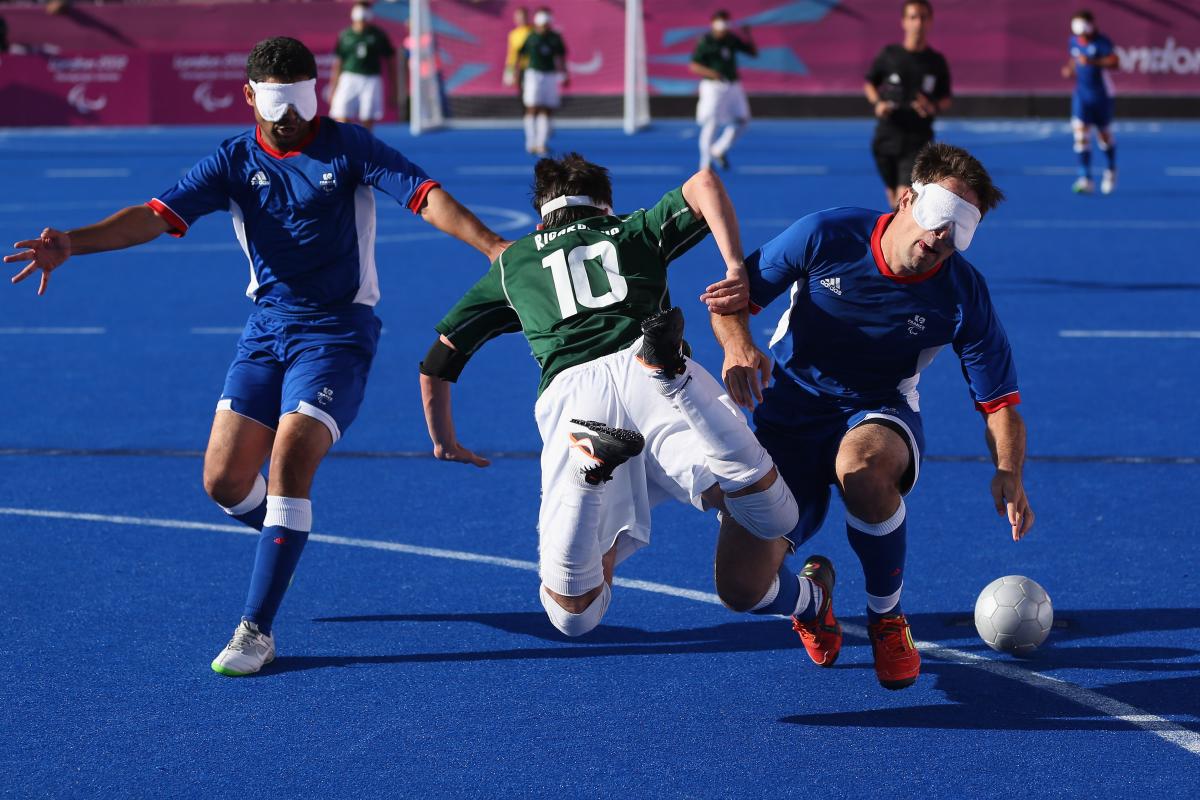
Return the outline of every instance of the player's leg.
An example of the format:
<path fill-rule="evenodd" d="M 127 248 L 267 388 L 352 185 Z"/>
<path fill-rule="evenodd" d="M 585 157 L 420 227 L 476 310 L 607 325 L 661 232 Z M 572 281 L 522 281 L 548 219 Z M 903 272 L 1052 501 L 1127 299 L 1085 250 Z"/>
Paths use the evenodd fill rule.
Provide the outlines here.
<path fill-rule="evenodd" d="M 227 408 L 219 408 L 215 415 L 204 459 L 203 480 L 205 491 L 230 516 L 257 530 L 261 530 L 266 512 L 267 484 L 260 470 L 271 451 L 276 431 L 259 421 L 243 416 Z"/>
<path fill-rule="evenodd" d="M 703 170 L 709 167 L 712 161 L 712 147 L 718 126 L 717 113 L 720 86 L 719 82 L 706 79 L 700 81 L 696 117 L 697 123 L 700 127 L 698 143 L 700 155 L 699 164 L 699 169 Z"/>
<path fill-rule="evenodd" d="M 537 152 L 536 108 L 537 102 L 536 71 L 529 69 L 525 69 L 522 76 L 522 101 L 525 109 L 523 119 L 525 139 L 525 151 L 532 154 Z"/>
<path fill-rule="evenodd" d="M 629 421 L 617 399 L 605 358 L 562 371 L 538 399 L 535 411 L 543 446 L 541 457 L 541 504 L 539 514 L 539 598 L 552 624 L 569 637 L 585 634 L 600 623 L 611 599 L 612 569 L 618 557 L 619 532 L 649 527 L 649 509 L 644 489 L 639 500 L 632 489 L 637 482 L 645 483 L 643 462 L 638 456 L 644 443 L 640 434 L 629 429 Z"/>
<path fill-rule="evenodd" d="M 1098 145 L 1106 160 L 1106 166 L 1102 176 L 1101 187 L 1102 194 L 1110 194 L 1116 189 L 1116 161 L 1115 138 L 1112 128 L 1113 116 L 1113 98 L 1107 98 L 1094 110 Z"/>
<path fill-rule="evenodd" d="M 330 116 L 336 121 L 344 123 L 349 122 L 356 116 L 354 108 L 356 96 L 354 80 L 354 74 L 343 71 L 340 75 L 337 85 L 330 99 Z"/>
<path fill-rule="evenodd" d="M 728 154 L 737 138 L 745 131 L 750 119 L 749 105 L 744 88 L 740 82 L 734 82 L 727 87 L 723 100 L 724 110 L 722 115 L 727 121 L 726 126 L 720 137 L 713 144 L 711 148 L 712 156 L 723 169 L 729 169 Z"/>
<path fill-rule="evenodd" d="M 886 148 L 882 147 L 880 142 L 877 138 L 872 144 L 872 153 L 878 173 L 884 185 L 888 208 L 895 209 L 896 205 L 896 185 L 899 168 L 898 156 Z"/>
<path fill-rule="evenodd" d="M 368 130 L 373 130 L 374 125 L 384 117 L 384 97 L 382 76 L 377 75 L 363 77 L 363 90 L 360 95 L 359 115 L 362 125 Z"/>
<path fill-rule="evenodd" d="M 273 445 L 285 367 L 277 359 L 272 345 L 277 331 L 277 322 L 256 312 L 249 319 L 237 345 L 236 356 L 228 371 L 214 419 L 203 466 L 203 484 L 206 492 L 228 514 L 256 530 L 261 530 L 266 510 L 266 483 L 260 471 Z"/>
<path fill-rule="evenodd" d="M 722 388 L 708 372 L 682 354 L 684 319 L 680 308 L 674 307 L 642 321 L 643 337 L 634 352 L 636 362 L 641 365 L 643 375 L 696 435 L 706 464 L 725 495 L 731 511 L 748 529 L 766 538 L 776 538 L 790 531 L 796 522 L 795 504 L 783 483 L 776 480 L 773 462 L 753 434 L 740 411 L 727 401 Z M 739 514 L 734 497 L 746 500 L 746 516 Z M 755 495 L 758 502 L 768 504 L 762 508 L 753 508 L 750 498 Z"/>
<path fill-rule="evenodd" d="M 1091 126 L 1086 120 L 1086 112 L 1077 94 L 1073 99 L 1073 115 L 1071 121 L 1071 125 L 1073 137 L 1073 148 L 1078 161 L 1078 174 L 1076 180 L 1072 186 L 1072 191 L 1076 193 L 1089 193 L 1093 191 L 1093 186 L 1091 168 Z"/>
<path fill-rule="evenodd" d="M 892 409 L 892 413 L 861 414 L 843 438 L 836 459 L 835 471 L 845 500 L 848 539 L 862 566 L 868 599 L 868 619 L 877 676 L 883 686 L 892 689 L 903 688 L 914 683 L 920 671 L 920 657 L 913 644 L 900 602 L 904 576 L 907 531 L 905 507 L 902 494 L 912 487 L 919 467 L 919 417 Z"/>

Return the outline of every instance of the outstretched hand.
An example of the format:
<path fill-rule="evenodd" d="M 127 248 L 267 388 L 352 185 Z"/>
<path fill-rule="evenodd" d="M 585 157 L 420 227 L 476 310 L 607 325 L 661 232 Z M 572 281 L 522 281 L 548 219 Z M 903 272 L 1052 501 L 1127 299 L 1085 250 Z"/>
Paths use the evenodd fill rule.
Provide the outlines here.
<path fill-rule="evenodd" d="M 50 273 L 64 263 L 71 255 L 70 237 L 67 233 L 46 227 L 37 239 L 18 241 L 13 246 L 20 251 L 3 257 L 4 263 L 29 261 L 11 280 L 12 284 L 20 283 L 38 270 L 42 271 L 38 292 L 39 296 L 44 294 L 48 285 Z"/>
<path fill-rule="evenodd" d="M 490 460 L 471 451 L 460 444 L 456 443 L 448 446 L 435 445 L 434 450 L 435 459 L 468 464 L 482 468 L 490 465 Z"/>
<path fill-rule="evenodd" d="M 723 315 L 734 314 L 746 309 L 749 303 L 749 289 L 747 281 L 741 277 L 724 279 L 708 286 L 700 296 L 700 300 L 706 304 L 711 313 Z"/>
<path fill-rule="evenodd" d="M 1025 493 L 1020 475 L 1011 471 L 998 469 L 991 480 L 991 491 L 997 513 L 1006 517 L 1011 527 L 1012 541 L 1019 541 L 1032 527 L 1035 517 Z"/>
<path fill-rule="evenodd" d="M 722 377 L 731 399 L 738 405 L 752 411 L 762 400 L 762 389 L 769 385 L 772 363 L 771 358 L 752 345 L 741 347 L 731 344 L 726 346 L 724 363 L 722 369 Z"/>

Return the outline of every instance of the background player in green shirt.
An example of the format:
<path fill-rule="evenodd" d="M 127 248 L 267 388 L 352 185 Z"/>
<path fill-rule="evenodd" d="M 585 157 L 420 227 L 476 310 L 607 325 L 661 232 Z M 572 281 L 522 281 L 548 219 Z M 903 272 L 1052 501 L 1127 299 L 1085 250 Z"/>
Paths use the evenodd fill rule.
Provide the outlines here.
<path fill-rule="evenodd" d="M 569 636 L 584 634 L 598 625 L 609 604 L 614 566 L 649 541 L 651 507 L 670 498 L 702 508 L 717 507 L 766 540 L 786 535 L 798 521 L 797 505 L 743 417 L 715 379 L 681 353 L 683 322 L 678 308 L 670 309 L 666 266 L 711 232 L 727 268 L 727 278 L 710 288 L 710 310 L 727 313 L 747 307 L 748 293 L 736 216 L 722 183 L 709 169 L 701 171 L 648 208 L 621 217 L 611 213 L 611 185 L 606 170 L 571 153 L 560 160 L 543 159 L 535 166 L 534 205 L 543 218 L 543 228 L 514 242 L 436 327 L 440 335 L 421 366 L 421 384 L 427 424 L 437 458 L 485 466 L 488 462 L 457 442 L 451 413 L 450 384 L 481 345 L 502 333 L 522 331 L 543 371 L 535 413 L 543 442 L 539 547 L 540 599 L 553 625 Z"/>
<path fill-rule="evenodd" d="M 549 9 L 542 6 L 533 16 L 533 26 L 517 55 L 526 60 L 522 80 L 522 99 L 525 107 L 524 126 L 526 152 L 542 155 L 547 153 L 547 145 L 551 130 L 551 114 L 562 105 L 560 89 L 568 85 L 565 44 L 560 34 L 551 27 L 552 19 Z"/>
<path fill-rule="evenodd" d="M 700 169 L 706 169 L 714 159 L 723 168 L 728 168 L 728 153 L 737 137 L 743 132 L 751 116 L 746 94 L 739 80 L 736 61 L 738 51 L 757 57 L 757 48 L 751 39 L 749 27 L 742 28 L 743 40 L 729 31 L 730 13 L 721 9 L 712 16 L 711 30 L 698 42 L 689 65 L 690 70 L 701 77 L 697 110 L 697 122 L 701 127 L 699 139 L 700 157 Z M 725 130 L 714 143 L 717 129 L 723 125 Z"/>
<path fill-rule="evenodd" d="M 335 60 L 330 84 L 331 90 L 330 116 L 340 122 L 355 122 L 369 129 L 384 116 L 384 83 L 382 77 L 382 62 L 387 61 L 391 66 L 391 86 L 396 107 L 401 108 L 401 79 L 396 51 L 385 31 L 371 23 L 373 16 L 369 2 L 357 2 L 351 10 L 352 25 L 341 32 L 335 46 Z"/>

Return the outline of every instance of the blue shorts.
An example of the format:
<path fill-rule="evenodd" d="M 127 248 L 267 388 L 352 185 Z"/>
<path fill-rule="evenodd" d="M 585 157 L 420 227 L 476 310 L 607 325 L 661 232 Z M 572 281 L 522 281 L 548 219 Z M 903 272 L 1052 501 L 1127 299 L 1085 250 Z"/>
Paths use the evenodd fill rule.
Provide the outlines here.
<path fill-rule="evenodd" d="M 230 367 L 217 409 L 229 410 L 275 430 L 282 415 L 302 413 L 325 424 L 336 443 L 355 418 L 363 399 L 368 372 L 376 350 L 382 324 L 369 306 L 356 306 L 352 310 L 333 313 L 287 314 L 259 307 L 251 314 L 238 343 L 236 357 Z"/>
<path fill-rule="evenodd" d="M 833 485 L 837 482 L 835 467 L 837 454 L 843 437 L 849 430 L 866 423 L 884 424 L 901 436 L 909 447 L 910 465 L 899 486 L 902 496 L 910 492 L 918 479 L 924 444 L 923 426 L 920 413 L 914 410 L 898 395 L 891 402 L 870 407 L 845 405 L 817 399 L 806 401 L 787 394 L 786 406 L 771 402 L 784 393 L 774 393 L 771 387 L 754 415 L 756 436 L 773 459 L 780 473 L 796 499 L 800 514 L 799 523 L 787 537 L 794 549 L 814 535 L 820 528 L 827 514 Z"/>
<path fill-rule="evenodd" d="M 1083 96 L 1075 92 L 1072 97 L 1072 118 L 1080 121 L 1086 125 L 1094 126 L 1100 129 L 1108 128 L 1112 123 L 1114 115 L 1114 103 L 1112 97 L 1108 96 L 1095 97 L 1091 96 Z"/>

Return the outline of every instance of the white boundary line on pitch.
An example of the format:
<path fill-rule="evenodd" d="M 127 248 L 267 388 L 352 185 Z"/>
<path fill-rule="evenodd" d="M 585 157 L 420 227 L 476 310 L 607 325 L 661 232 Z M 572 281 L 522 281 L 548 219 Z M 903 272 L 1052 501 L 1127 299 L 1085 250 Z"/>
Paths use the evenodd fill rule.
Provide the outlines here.
<path fill-rule="evenodd" d="M 131 170 L 127 168 L 51 168 L 45 170 L 44 177 L 51 179 L 80 179 L 122 178 L 131 176 Z"/>
<path fill-rule="evenodd" d="M 944 661 L 977 668 L 996 676 L 1012 680 L 1056 694 L 1070 701 L 1146 731 L 1194 755 L 1200 756 L 1200 735 L 1167 719 L 1069 682 L 982 656 L 919 639 L 915 644 L 922 653 Z M 241 525 L 226 525 L 176 520 L 20 508 L 0 507 L 0 516 L 8 516 L 106 523 L 137 526 L 224 532 L 257 537 L 258 532 Z M 312 533 L 308 539 L 317 542 L 491 565 L 531 572 L 537 572 L 537 564 L 533 562 L 461 551 L 410 545 L 386 541 Z M 692 600 L 712 605 L 722 605 L 717 595 L 655 582 L 620 578 L 614 578 L 616 586 Z M 867 640 L 867 631 L 859 625 L 842 623 L 843 632 Z"/>
<path fill-rule="evenodd" d="M 1132 339 L 1200 339 L 1200 330 L 1060 330 L 1058 335 L 1062 338 Z"/>
<path fill-rule="evenodd" d="M 0 327 L 0 335 L 101 335 L 107 332 L 105 327 Z"/>
<path fill-rule="evenodd" d="M 1178 177 L 1200 177 L 1200 167 L 1193 167 L 1178 166 L 1174 167 L 1165 167 L 1165 173 L 1167 176 Z"/>

